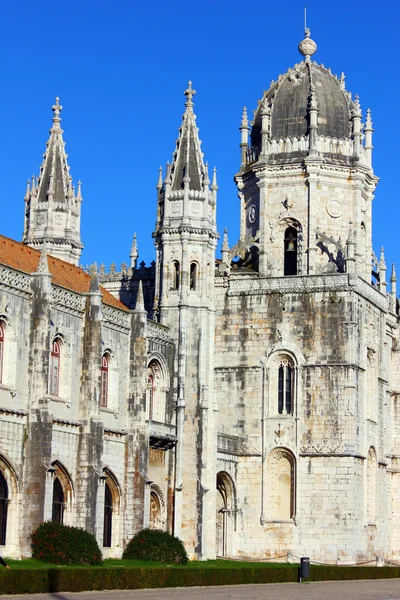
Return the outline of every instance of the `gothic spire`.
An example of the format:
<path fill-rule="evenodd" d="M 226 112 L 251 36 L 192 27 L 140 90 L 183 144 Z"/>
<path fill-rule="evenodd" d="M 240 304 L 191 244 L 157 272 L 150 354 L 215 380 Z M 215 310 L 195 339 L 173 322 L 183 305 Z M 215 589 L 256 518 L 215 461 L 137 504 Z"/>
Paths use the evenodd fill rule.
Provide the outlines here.
<path fill-rule="evenodd" d="M 80 184 L 78 184 L 78 196 L 76 196 L 68 166 L 60 115 L 62 107 L 57 96 L 55 103 L 52 107 L 53 112 L 52 125 L 43 158 L 38 177 L 32 177 L 32 186 L 27 188 L 25 198 L 26 206 L 23 242 L 39 249 L 43 244 L 45 238 L 48 243 L 48 252 L 62 259 L 78 265 L 82 247 L 80 236 L 80 206 L 82 199 L 81 195 Z"/>
<path fill-rule="evenodd" d="M 196 117 L 193 110 L 193 97 L 196 92 L 192 87 L 192 82 L 188 81 L 188 87 L 184 93 L 186 97 L 185 110 L 182 119 L 182 124 L 179 130 L 179 134 L 175 150 L 173 154 L 173 161 L 171 166 L 172 180 L 172 191 L 183 189 L 186 184 L 190 190 L 201 191 L 205 174 L 205 168 L 203 160 L 203 155 L 201 151 L 201 144 L 198 134 L 198 129 L 196 125 Z"/>

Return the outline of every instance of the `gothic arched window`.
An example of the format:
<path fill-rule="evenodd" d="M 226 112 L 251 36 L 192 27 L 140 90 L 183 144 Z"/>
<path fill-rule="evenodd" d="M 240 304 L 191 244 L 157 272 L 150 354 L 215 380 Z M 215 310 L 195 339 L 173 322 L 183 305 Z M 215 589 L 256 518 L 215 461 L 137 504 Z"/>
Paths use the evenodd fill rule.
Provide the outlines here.
<path fill-rule="evenodd" d="M 173 261 L 172 266 L 172 290 L 178 291 L 180 286 L 180 265 L 178 261 Z"/>
<path fill-rule="evenodd" d="M 192 262 L 190 265 L 190 290 L 195 291 L 197 290 L 198 278 L 198 266 L 196 262 Z"/>
<path fill-rule="evenodd" d="M 0 471 L 0 545 L 5 545 L 6 541 L 7 518 L 8 498 L 8 488 L 7 483 L 2 473 Z"/>
<path fill-rule="evenodd" d="M 165 372 L 158 360 L 151 360 L 147 373 L 147 400 L 146 407 L 148 419 L 159 422 L 165 422 L 166 393 L 167 389 L 166 377 Z"/>
<path fill-rule="evenodd" d="M 278 369 L 278 414 L 293 414 L 294 405 L 293 407 L 294 381 L 294 373 L 293 364 L 288 357 L 282 355 Z"/>
<path fill-rule="evenodd" d="M 284 275 L 297 275 L 297 256 L 298 252 L 297 245 L 297 230 L 293 227 L 289 227 L 285 230 L 284 239 Z"/>
<path fill-rule="evenodd" d="M 103 541 L 103 547 L 111 547 L 112 543 L 112 523 L 113 501 L 112 494 L 108 483 L 105 483 L 104 511 Z"/>
<path fill-rule="evenodd" d="M 100 402 L 100 407 L 107 407 L 108 401 L 108 396 L 109 374 L 109 355 L 105 353 L 102 357 L 101 374 L 101 379 Z"/>
<path fill-rule="evenodd" d="M 3 367 L 4 347 L 4 327 L 2 322 L 0 322 L 0 383 L 4 382 L 3 381 Z"/>
<path fill-rule="evenodd" d="M 60 372 L 61 346 L 60 339 L 56 338 L 52 343 L 52 347 L 50 361 L 50 394 L 54 396 L 58 396 L 59 394 Z"/>
<path fill-rule="evenodd" d="M 52 521 L 59 524 L 63 524 L 65 503 L 64 492 L 60 480 L 56 477 L 53 484 L 53 494 L 52 517 Z"/>

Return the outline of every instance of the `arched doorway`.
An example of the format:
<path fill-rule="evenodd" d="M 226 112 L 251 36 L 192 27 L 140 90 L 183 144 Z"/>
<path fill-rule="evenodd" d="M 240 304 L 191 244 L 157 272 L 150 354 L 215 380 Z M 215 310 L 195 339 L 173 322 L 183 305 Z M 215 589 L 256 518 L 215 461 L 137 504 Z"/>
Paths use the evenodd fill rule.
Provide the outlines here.
<path fill-rule="evenodd" d="M 2 473 L 0 471 L 0 545 L 5 545 L 6 541 L 7 518 L 8 498 L 8 488 L 7 483 Z"/>
<path fill-rule="evenodd" d="M 104 513 L 103 538 L 103 547 L 111 548 L 112 543 L 112 522 L 113 504 L 113 500 L 111 491 L 108 483 L 105 483 Z"/>
<path fill-rule="evenodd" d="M 216 556 L 230 556 L 233 552 L 232 541 L 233 543 L 233 533 L 235 529 L 235 523 L 236 511 L 234 489 L 232 480 L 228 474 L 220 471 L 217 475 L 217 480 L 216 484 L 217 488 L 216 511 Z"/>
<path fill-rule="evenodd" d="M 64 492 L 58 476 L 54 481 L 53 486 L 53 495 L 52 518 L 52 522 L 59 524 L 63 524 L 64 518 L 64 513 L 65 503 Z"/>

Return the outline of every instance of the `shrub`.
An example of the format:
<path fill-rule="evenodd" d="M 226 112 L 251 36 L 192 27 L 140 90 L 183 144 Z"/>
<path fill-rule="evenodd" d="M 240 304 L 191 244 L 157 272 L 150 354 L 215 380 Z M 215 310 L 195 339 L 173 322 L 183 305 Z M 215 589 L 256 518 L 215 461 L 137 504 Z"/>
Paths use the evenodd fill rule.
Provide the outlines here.
<path fill-rule="evenodd" d="M 123 558 L 166 563 L 183 564 L 187 564 L 188 560 L 188 556 L 181 540 L 165 531 L 149 529 L 144 529 L 135 535 L 128 544 L 123 554 Z"/>
<path fill-rule="evenodd" d="M 32 534 L 32 557 L 45 562 L 60 564 L 88 564 L 95 565 L 102 563 L 102 555 L 96 540 L 94 536 L 88 532 L 80 528 L 61 525 L 51 522 L 42 523 Z"/>

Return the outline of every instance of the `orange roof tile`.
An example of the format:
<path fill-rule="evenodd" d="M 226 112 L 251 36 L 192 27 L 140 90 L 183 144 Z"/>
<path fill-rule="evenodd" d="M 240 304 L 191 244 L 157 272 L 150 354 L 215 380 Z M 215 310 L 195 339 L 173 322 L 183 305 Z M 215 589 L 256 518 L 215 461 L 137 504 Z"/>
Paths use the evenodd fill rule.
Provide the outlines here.
<path fill-rule="evenodd" d="M 0 235 L 0 263 L 16 270 L 24 272 L 29 274 L 37 271 L 40 255 L 40 251 L 34 249 L 4 236 Z M 78 293 L 89 293 L 91 276 L 82 269 L 52 256 L 48 256 L 48 264 L 50 272 L 52 276 L 52 283 Z M 109 292 L 101 286 L 101 292 L 103 296 L 103 303 L 124 311 L 129 311 L 129 309 Z"/>

